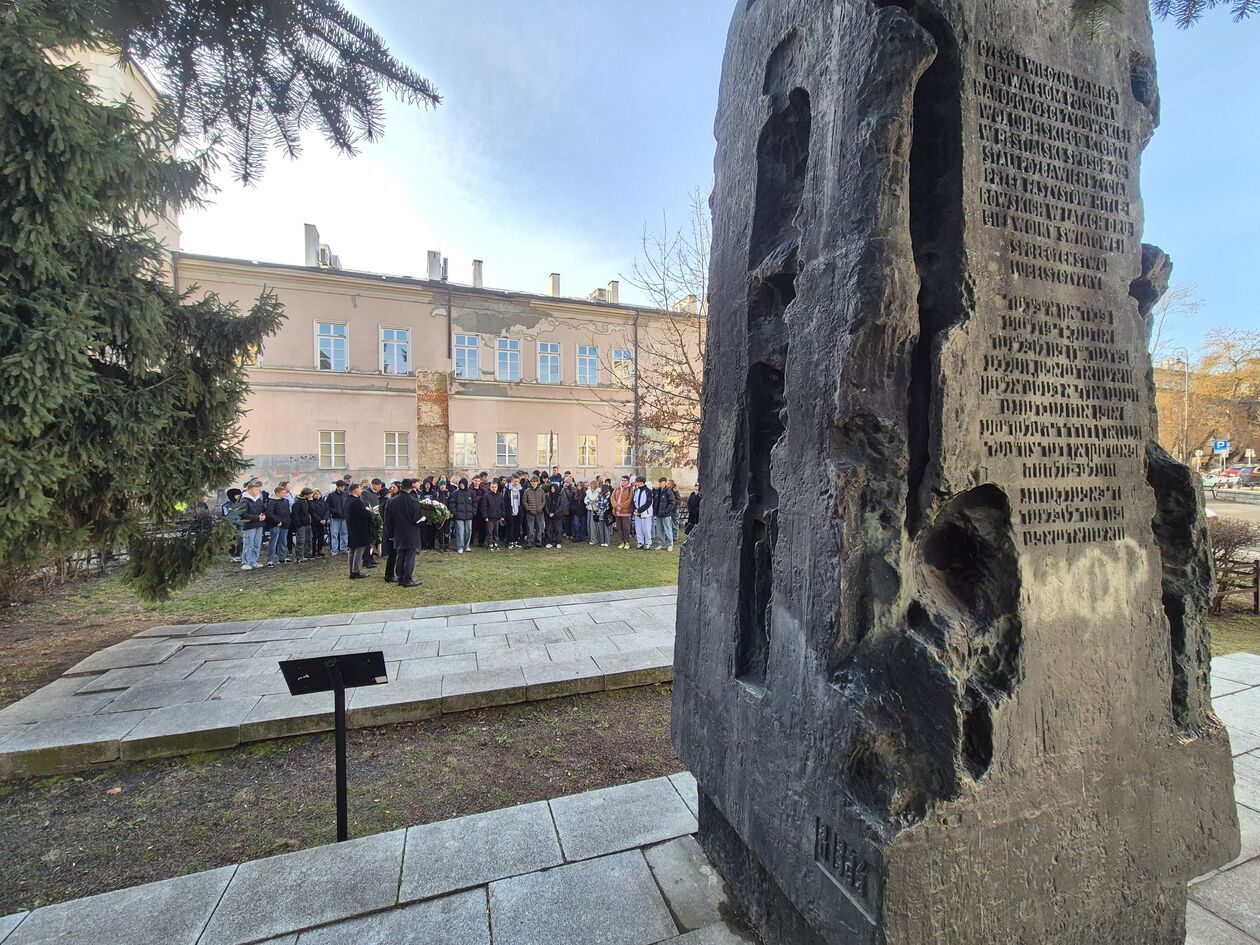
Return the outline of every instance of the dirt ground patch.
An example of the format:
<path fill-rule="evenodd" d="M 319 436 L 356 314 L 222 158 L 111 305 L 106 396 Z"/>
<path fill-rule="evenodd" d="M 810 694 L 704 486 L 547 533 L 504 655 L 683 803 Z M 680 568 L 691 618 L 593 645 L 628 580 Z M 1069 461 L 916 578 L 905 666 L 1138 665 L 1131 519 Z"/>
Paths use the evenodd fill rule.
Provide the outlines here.
<path fill-rule="evenodd" d="M 0 783 L 0 830 L 6 855 L 0 861 L 0 915 L 38 906 L 329 842 L 336 836 L 332 735 L 322 735 L 258 743 L 223 752 L 111 768 L 80 776 L 60 776 Z M 466 713 L 421 722 L 350 732 L 350 832 L 359 836 L 672 773 L 682 769 L 669 741 L 670 687 L 653 686 Z"/>

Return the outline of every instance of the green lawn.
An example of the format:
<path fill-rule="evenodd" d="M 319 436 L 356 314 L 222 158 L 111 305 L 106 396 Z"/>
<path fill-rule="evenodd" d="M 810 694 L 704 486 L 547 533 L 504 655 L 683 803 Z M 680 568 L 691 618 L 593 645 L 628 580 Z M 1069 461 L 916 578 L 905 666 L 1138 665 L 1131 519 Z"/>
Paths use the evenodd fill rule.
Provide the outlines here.
<path fill-rule="evenodd" d="M 1209 625 L 1212 636 L 1212 651 L 1214 655 L 1220 656 L 1239 651 L 1260 654 L 1260 618 L 1247 613 L 1227 613 L 1220 616 L 1209 617 Z"/>
<path fill-rule="evenodd" d="M 49 606 L 52 616 L 65 618 L 77 615 L 148 617 L 154 621 L 187 622 L 251 619 L 376 610 L 638 588 L 675 584 L 678 572 L 678 552 L 624 550 L 567 544 L 562 550 L 488 551 L 477 549 L 464 555 L 423 552 L 417 558 L 416 576 L 424 586 L 407 590 L 383 581 L 384 565 L 368 572 L 369 580 L 350 581 L 344 556 L 247 572 L 226 561 L 165 602 L 149 605 L 138 600 L 115 576 L 70 590 Z"/>

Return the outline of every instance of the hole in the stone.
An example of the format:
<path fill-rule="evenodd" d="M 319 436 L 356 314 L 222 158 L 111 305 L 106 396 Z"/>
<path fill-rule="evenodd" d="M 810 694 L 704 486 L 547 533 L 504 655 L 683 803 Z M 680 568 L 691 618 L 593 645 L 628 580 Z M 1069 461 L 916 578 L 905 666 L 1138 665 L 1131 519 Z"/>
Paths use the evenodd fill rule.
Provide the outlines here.
<path fill-rule="evenodd" d="M 963 735 L 962 750 L 963 760 L 968 774 L 974 780 L 979 780 L 986 773 L 992 762 L 993 748 L 993 730 L 990 706 L 983 696 L 973 690 L 968 690 L 968 704 L 963 719 Z"/>

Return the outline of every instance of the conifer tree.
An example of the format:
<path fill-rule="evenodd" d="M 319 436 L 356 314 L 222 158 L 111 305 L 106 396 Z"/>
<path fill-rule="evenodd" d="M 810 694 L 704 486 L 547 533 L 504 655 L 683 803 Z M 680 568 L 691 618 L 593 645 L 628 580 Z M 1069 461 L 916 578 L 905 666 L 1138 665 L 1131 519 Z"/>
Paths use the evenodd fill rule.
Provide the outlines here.
<path fill-rule="evenodd" d="M 1199 21 L 1206 12 L 1217 7 L 1228 7 L 1233 18 L 1238 21 L 1260 12 L 1260 0 L 1149 0 L 1153 14 L 1160 19 L 1172 19 L 1180 28 L 1187 28 Z M 1124 9 L 1127 0 L 1071 0 L 1078 19 L 1092 32 L 1097 32 L 1110 15 Z"/>
<path fill-rule="evenodd" d="M 0 466 L 6 473 L 0 528 L 0 579 L 37 566 L 70 549 L 129 547 L 131 584 L 148 598 L 165 596 L 203 569 L 231 534 L 220 519 L 181 513 L 187 503 L 233 479 L 244 466 L 238 420 L 247 389 L 244 362 L 279 325 L 283 308 L 266 292 L 246 312 L 211 295 L 180 294 L 167 282 L 163 249 L 150 233 L 149 223 L 199 203 L 215 156 L 225 156 L 243 180 L 257 175 L 272 144 L 296 154 L 299 132 L 313 126 L 344 151 L 380 133 L 381 88 L 434 105 L 439 100 L 427 82 L 394 60 L 373 32 L 335 3 L 312 0 L 260 4 L 217 0 L 26 0 L 0 0 Z M 106 47 L 155 67 L 165 97 L 157 115 L 144 118 L 130 103 L 110 104 L 97 98 L 80 68 L 56 64 L 48 52 L 75 46 Z M 204 148 L 196 158 L 175 156 L 191 140 Z"/>

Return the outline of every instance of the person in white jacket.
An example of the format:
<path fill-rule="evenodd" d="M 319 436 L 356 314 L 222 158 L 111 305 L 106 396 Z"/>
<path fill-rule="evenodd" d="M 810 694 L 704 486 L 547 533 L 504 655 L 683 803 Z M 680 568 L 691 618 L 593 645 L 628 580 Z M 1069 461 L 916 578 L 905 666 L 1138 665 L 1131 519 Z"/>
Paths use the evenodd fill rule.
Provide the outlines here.
<path fill-rule="evenodd" d="M 647 486 L 645 477 L 639 475 L 636 479 L 632 500 L 632 512 L 635 526 L 636 546 L 639 550 L 650 550 L 652 545 L 654 520 L 653 510 L 655 502 L 655 496 L 653 490 Z"/>

